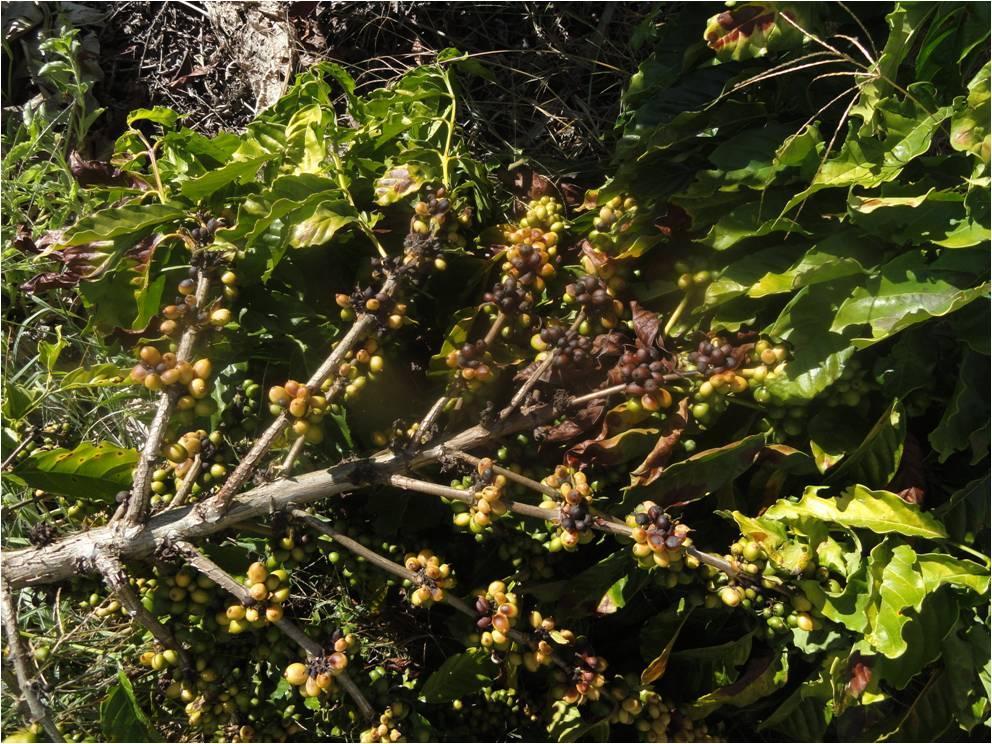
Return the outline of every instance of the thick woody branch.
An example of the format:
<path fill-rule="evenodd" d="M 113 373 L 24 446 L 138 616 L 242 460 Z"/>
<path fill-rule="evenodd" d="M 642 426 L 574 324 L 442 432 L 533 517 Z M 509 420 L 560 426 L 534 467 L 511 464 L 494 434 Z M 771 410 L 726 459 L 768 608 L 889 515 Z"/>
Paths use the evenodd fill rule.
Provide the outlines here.
<path fill-rule="evenodd" d="M 283 410 L 255 442 L 251 449 L 245 457 L 228 477 L 218 492 L 211 500 L 213 508 L 222 511 L 226 510 L 231 504 L 235 496 L 256 470 L 281 433 L 289 426 L 291 418 L 287 412 Z M 336 372 L 348 353 L 375 328 L 376 321 L 375 316 L 369 313 L 363 313 L 357 317 L 349 330 L 307 382 L 306 386 L 312 394 L 318 392 L 323 382 Z M 391 296 L 397 286 L 397 280 L 390 276 L 384 283 L 382 291 Z"/>
<path fill-rule="evenodd" d="M 155 463 L 159 457 L 163 439 L 175 405 L 181 394 L 171 385 L 161 393 L 156 413 L 152 421 L 135 473 L 129 501 L 122 518 L 129 527 L 144 524 L 148 517 L 151 494 L 151 474 Z M 177 362 L 189 361 L 198 332 L 198 325 L 192 321 L 182 334 L 176 355 Z M 209 279 L 201 269 L 197 274 L 194 312 L 203 307 L 210 285 Z"/>
<path fill-rule="evenodd" d="M 134 590 L 129 584 L 126 571 L 120 560 L 107 551 L 101 551 L 94 558 L 94 565 L 103 577 L 109 589 L 114 592 L 131 617 L 151 633 L 154 638 L 163 646 L 174 650 L 179 654 L 183 667 L 187 669 L 192 669 L 191 660 L 185 648 L 178 642 L 170 631 L 144 607 Z"/>
<path fill-rule="evenodd" d="M 447 450 L 471 450 L 516 432 L 532 429 L 552 419 L 555 414 L 552 406 L 542 406 L 525 413 L 519 413 L 488 427 L 474 426 L 416 453 L 382 453 L 366 461 L 343 462 L 327 469 L 300 475 L 291 480 L 265 484 L 236 496 L 226 511 L 211 507 L 210 502 L 168 510 L 154 515 L 145 525 L 123 536 L 113 527 L 100 527 L 70 535 L 43 547 L 4 551 L 0 557 L 4 577 L 13 589 L 67 580 L 75 575 L 77 563 L 91 561 L 100 550 L 116 550 L 122 560 L 137 560 L 149 558 L 163 540 L 197 540 L 294 505 L 299 506 L 355 489 L 368 477 L 381 478 L 436 462 Z"/>
<path fill-rule="evenodd" d="M 37 694 L 34 679 L 37 671 L 32 668 L 33 664 L 29 660 L 29 652 L 19 634 L 16 619 L 13 596 L 6 582 L 0 582 L 0 612 L 9 650 L 9 658 L 13 665 L 16 678 L 16 686 L 11 685 L 11 691 L 16 695 L 20 695 L 27 707 L 33 722 L 40 723 L 49 737 L 56 742 L 64 741 L 49 712 Z M 8 684 L 15 681 L 4 677 Z"/>
<path fill-rule="evenodd" d="M 252 600 L 246 588 L 238 582 L 219 566 L 189 543 L 180 541 L 173 544 L 188 563 L 242 603 L 250 604 Z M 322 645 L 310 637 L 288 618 L 284 617 L 274 623 L 280 631 L 298 645 L 304 652 L 313 657 L 321 657 L 325 655 Z M 374 712 L 372 706 L 350 678 L 345 670 L 335 677 L 355 703 L 366 718 L 371 718 Z"/>

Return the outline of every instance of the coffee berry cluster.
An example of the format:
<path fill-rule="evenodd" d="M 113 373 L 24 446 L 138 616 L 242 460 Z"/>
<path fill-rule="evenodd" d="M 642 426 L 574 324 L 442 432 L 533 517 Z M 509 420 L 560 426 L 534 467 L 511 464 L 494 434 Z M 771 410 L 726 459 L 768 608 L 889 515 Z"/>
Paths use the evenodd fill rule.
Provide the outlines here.
<path fill-rule="evenodd" d="M 193 363 L 179 360 L 174 352 L 161 352 L 155 346 L 147 345 L 140 348 L 138 355 L 140 361 L 131 369 L 130 378 L 134 383 L 141 384 L 150 391 L 157 392 L 167 389 L 174 390 L 181 393 L 177 403 L 177 410 L 196 409 L 197 403 L 209 395 L 211 386 L 209 381 L 212 373 L 212 362 L 207 358 L 202 358 Z M 215 409 L 212 405 L 208 411 L 205 407 L 202 415 L 211 415 Z"/>
<path fill-rule="evenodd" d="M 524 285 L 512 276 L 505 276 L 495 283 L 492 289 L 484 294 L 483 299 L 487 307 L 501 313 L 508 318 L 513 320 L 516 327 L 522 329 L 530 329 L 537 320 L 533 313 L 534 305 L 534 297 L 532 292 Z M 514 329 L 514 325 L 508 324 L 500 331 L 504 337 L 508 337 Z"/>
<path fill-rule="evenodd" d="M 502 498 L 503 490 L 507 484 L 506 476 L 494 472 L 492 459 L 484 458 L 476 465 L 476 476 L 473 491 L 474 502 L 470 505 L 468 511 L 455 514 L 453 520 L 455 525 L 461 527 L 467 527 L 474 533 L 480 532 L 491 524 L 494 517 L 499 517 L 505 514 L 508 509 Z"/>
<path fill-rule="evenodd" d="M 632 514 L 627 517 L 626 522 L 631 529 L 631 536 L 634 541 L 632 551 L 640 566 L 644 568 L 658 567 L 675 571 L 682 569 L 686 558 L 685 548 L 691 545 L 690 528 L 674 519 L 653 502 L 648 501 L 639 505 Z"/>
<path fill-rule="evenodd" d="M 536 360 L 541 361 L 549 354 L 553 355 L 552 365 L 555 369 L 566 371 L 577 369 L 589 369 L 595 362 L 593 340 L 587 336 L 582 335 L 563 326 L 549 324 L 531 338 L 531 347 L 540 352 Z"/>
<path fill-rule="evenodd" d="M 588 235 L 590 243 L 598 250 L 608 253 L 616 253 L 622 249 L 622 243 L 624 238 L 633 225 L 638 212 L 638 205 L 636 200 L 633 196 L 618 194 L 601 202 L 595 192 L 589 192 L 586 196 L 586 202 L 593 201 L 598 205 L 593 222 L 593 228 Z"/>
<path fill-rule="evenodd" d="M 386 292 L 376 290 L 370 286 L 363 289 L 359 289 L 350 295 L 341 293 L 336 295 L 336 302 L 341 309 L 340 314 L 341 320 L 345 322 L 353 322 L 359 313 L 367 313 L 375 316 L 380 326 L 392 330 L 400 329 L 404 324 L 408 305 L 396 301 L 391 295 Z"/>
<path fill-rule="evenodd" d="M 625 350 L 619 360 L 612 376 L 617 383 L 625 383 L 624 392 L 628 399 L 627 406 L 629 410 L 645 410 L 653 412 L 670 407 L 673 401 L 671 393 L 664 387 L 669 369 L 668 363 L 664 358 L 662 350 L 654 346 L 641 346 L 634 349 Z"/>
<path fill-rule="evenodd" d="M 218 612 L 215 619 L 217 623 L 233 635 L 239 634 L 251 629 L 258 629 L 269 623 L 276 623 L 284 617 L 283 605 L 290 596 L 289 575 L 284 569 L 276 569 L 270 572 L 262 562 L 255 562 L 248 567 L 244 581 L 250 603 L 232 603 L 222 612 Z"/>
<path fill-rule="evenodd" d="M 474 342 L 468 342 L 462 345 L 459 349 L 449 352 L 445 360 L 449 369 L 457 369 L 461 378 L 472 387 L 471 383 L 487 383 L 493 378 L 493 372 L 491 366 L 492 360 L 485 340 L 480 339 Z"/>
<path fill-rule="evenodd" d="M 475 624 L 480 633 L 480 645 L 484 648 L 504 652 L 511 647 L 510 631 L 516 626 L 520 613 L 517 594 L 509 591 L 503 581 L 492 581 L 484 592 L 477 594 L 474 606 L 477 616 Z"/>
<path fill-rule="evenodd" d="M 554 675 L 555 682 L 551 691 L 552 697 L 568 704 L 580 705 L 588 701 L 595 701 L 599 699 L 606 682 L 604 674 L 608 666 L 607 661 L 602 657 L 597 655 L 586 640 L 579 638 L 571 645 L 571 667 L 568 671 L 556 669 Z"/>
<path fill-rule="evenodd" d="M 323 694 L 330 694 L 336 690 L 335 679 L 347 668 L 349 661 L 348 653 L 356 643 L 355 636 L 336 630 L 331 639 L 333 651 L 325 656 L 310 658 L 306 663 L 297 661 L 290 664 L 285 668 L 283 676 L 290 684 L 297 688 L 304 698 L 316 698 Z"/>
<path fill-rule="evenodd" d="M 276 416 L 286 410 L 292 420 L 290 437 L 294 438 L 302 436 L 310 443 L 319 443 L 323 438 L 323 432 L 320 426 L 327 409 L 327 399 L 322 395 L 314 395 L 306 384 L 293 380 L 289 380 L 283 385 L 277 385 L 270 388 L 268 395 L 271 413 Z"/>
<path fill-rule="evenodd" d="M 386 367 L 379 339 L 374 336 L 367 337 L 359 348 L 350 350 L 345 354 L 344 361 L 338 366 L 336 378 L 329 378 L 322 383 L 321 390 L 331 399 L 342 387 L 345 399 L 350 399 L 354 397 Z"/>
<path fill-rule="evenodd" d="M 406 703 L 395 702 L 378 718 L 378 723 L 374 723 L 372 727 L 362 732 L 360 736 L 360 742 L 366 743 L 387 742 L 405 742 L 406 740 L 402 732 L 397 726 L 397 722 L 403 719 L 409 711 Z"/>
<path fill-rule="evenodd" d="M 542 667 L 550 665 L 553 660 L 556 646 L 568 646 L 576 642 L 576 636 L 572 631 L 565 629 L 558 629 L 554 618 L 550 616 L 543 616 L 538 610 L 534 610 L 529 614 L 528 619 L 532 632 L 533 643 L 532 648 L 523 654 L 523 664 L 528 671 L 535 672 Z"/>
<path fill-rule="evenodd" d="M 604 329 L 608 330 L 616 327 L 623 313 L 623 304 L 612 296 L 612 292 L 602 278 L 590 274 L 586 274 L 566 286 L 562 300 L 566 305 L 575 304 L 583 309 L 588 320 L 586 328 L 580 330 L 585 336 L 597 329 Z"/>
<path fill-rule="evenodd" d="M 193 478 L 193 482 L 187 485 L 186 500 L 191 501 L 199 499 L 202 495 L 224 479 L 227 474 L 226 457 L 222 448 L 224 435 L 218 430 L 209 432 L 202 429 L 184 433 L 174 441 L 165 443 L 162 452 L 168 462 L 151 473 L 151 506 L 156 507 L 170 505 L 183 488 L 187 478 Z"/>
<path fill-rule="evenodd" d="M 229 324 L 233 319 L 233 314 L 228 308 L 220 306 L 217 300 L 209 306 L 200 307 L 197 303 L 196 294 L 197 288 L 196 269 L 190 269 L 190 275 L 179 282 L 173 303 L 163 307 L 161 312 L 163 319 L 159 326 L 159 330 L 163 335 L 174 337 L 191 325 L 221 328 Z M 220 278 L 225 298 L 234 299 L 237 295 L 237 273 L 229 270 L 222 273 Z"/>
<path fill-rule="evenodd" d="M 404 566 L 415 575 L 414 581 L 409 582 L 412 590 L 408 594 L 409 601 L 416 607 L 428 607 L 435 603 L 443 601 L 445 597 L 445 590 L 451 588 L 456 584 L 452 569 L 447 563 L 443 563 L 433 552 L 427 549 L 423 549 L 417 553 L 408 553 L 404 558 Z M 412 588 L 415 583 L 416 588 Z"/>
<path fill-rule="evenodd" d="M 543 509 L 558 509 L 557 533 L 546 545 L 551 552 L 556 552 L 562 549 L 569 551 L 575 550 L 582 543 L 590 542 L 594 536 L 591 530 L 595 518 L 591 511 L 592 491 L 583 472 L 560 464 L 553 474 L 543 479 L 541 483 L 559 492 L 561 501 L 553 500 L 546 496 L 540 505 Z"/>

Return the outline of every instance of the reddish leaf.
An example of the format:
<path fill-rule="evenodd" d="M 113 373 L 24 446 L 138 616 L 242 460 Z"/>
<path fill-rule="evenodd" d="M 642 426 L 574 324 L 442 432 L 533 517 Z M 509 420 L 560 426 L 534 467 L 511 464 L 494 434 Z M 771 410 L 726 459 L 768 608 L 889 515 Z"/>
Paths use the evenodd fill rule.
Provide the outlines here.
<path fill-rule="evenodd" d="M 144 181 L 134 174 L 117 168 L 106 162 L 85 160 L 74 150 L 70 155 L 70 171 L 81 187 L 102 186 L 118 186 L 136 188 L 147 190 L 148 186 Z"/>
<path fill-rule="evenodd" d="M 918 440 L 912 433 L 908 432 L 904 442 L 903 455 L 896 474 L 885 489 L 895 492 L 908 503 L 922 505 L 926 494 L 927 477 L 924 458 L 925 454 Z"/>
<path fill-rule="evenodd" d="M 11 246 L 24 253 L 32 254 L 36 254 L 41 252 L 32 237 L 31 232 L 25 225 L 21 224 L 17 226 L 16 234 L 11 241 Z"/>
<path fill-rule="evenodd" d="M 557 425 L 540 429 L 540 440 L 547 442 L 564 442 L 575 438 L 594 428 L 601 420 L 606 408 L 605 399 L 591 401 L 571 417 Z"/>
<path fill-rule="evenodd" d="M 514 195 L 522 199 L 534 200 L 550 194 L 555 195 L 557 191 L 550 179 L 540 174 L 529 166 L 521 165 L 508 172 L 504 178 Z"/>
<path fill-rule="evenodd" d="M 679 403 L 677 412 L 669 414 L 662 425 L 660 435 L 654 447 L 641 464 L 632 472 L 633 480 L 632 485 L 648 485 L 655 481 L 661 475 L 671 456 L 672 451 L 677 444 L 687 424 L 688 414 L 688 398 L 682 398 Z"/>
<path fill-rule="evenodd" d="M 657 429 L 638 428 L 638 424 L 649 417 L 645 411 L 630 412 L 624 403 L 609 411 L 603 419 L 601 431 L 597 436 L 574 445 L 566 454 L 566 460 L 571 466 L 576 467 L 585 464 L 611 465 L 631 459 L 631 446 L 639 447 L 643 444 L 640 440 L 657 433 Z"/>

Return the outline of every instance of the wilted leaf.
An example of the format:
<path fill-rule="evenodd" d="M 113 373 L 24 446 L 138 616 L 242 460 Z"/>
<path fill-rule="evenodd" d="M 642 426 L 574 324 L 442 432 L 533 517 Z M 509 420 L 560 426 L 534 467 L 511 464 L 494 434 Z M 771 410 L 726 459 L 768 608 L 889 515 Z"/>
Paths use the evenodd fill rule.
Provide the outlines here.
<path fill-rule="evenodd" d="M 673 449 L 678 443 L 687 424 L 688 414 L 688 397 L 680 399 L 677 412 L 668 414 L 661 427 L 658 439 L 651 451 L 636 469 L 631 472 L 633 486 L 647 486 L 654 482 L 662 473 L 671 456 Z"/>
<path fill-rule="evenodd" d="M 704 35 L 705 40 L 720 61 L 745 60 L 764 56 L 770 53 L 793 49 L 802 45 L 806 35 L 799 28 L 810 29 L 809 6 L 789 3 L 767 2 L 749 2 L 739 4 L 711 18 L 708 23 Z M 780 16 L 786 15 L 793 23 Z"/>
<path fill-rule="evenodd" d="M 683 504 L 700 499 L 735 479 L 751 466 L 764 446 L 764 434 L 754 434 L 743 439 L 720 447 L 696 453 L 684 460 L 671 464 L 648 486 L 635 486 L 628 489 L 624 504 L 631 504 L 650 499 L 664 507 Z"/>

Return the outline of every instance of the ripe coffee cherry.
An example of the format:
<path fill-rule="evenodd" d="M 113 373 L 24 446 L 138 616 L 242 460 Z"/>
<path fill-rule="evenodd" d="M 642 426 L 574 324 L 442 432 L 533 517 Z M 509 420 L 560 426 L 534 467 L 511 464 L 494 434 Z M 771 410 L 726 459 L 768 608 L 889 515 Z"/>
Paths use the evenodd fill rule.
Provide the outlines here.
<path fill-rule="evenodd" d="M 444 600 L 445 590 L 453 587 L 455 582 L 450 565 L 441 562 L 430 550 L 425 549 L 417 553 L 408 553 L 404 559 L 404 564 L 407 569 L 415 574 L 415 581 L 403 582 L 409 586 L 417 585 L 408 595 L 410 602 L 415 606 L 428 607 L 432 604 Z"/>
<path fill-rule="evenodd" d="M 656 347 L 641 347 L 626 351 L 622 354 L 612 375 L 619 382 L 626 383 L 625 393 L 635 406 L 640 406 L 650 411 L 668 408 L 672 403 L 672 395 L 662 386 L 666 384 L 665 376 L 670 372 L 670 364 L 664 357 L 664 353 Z"/>

